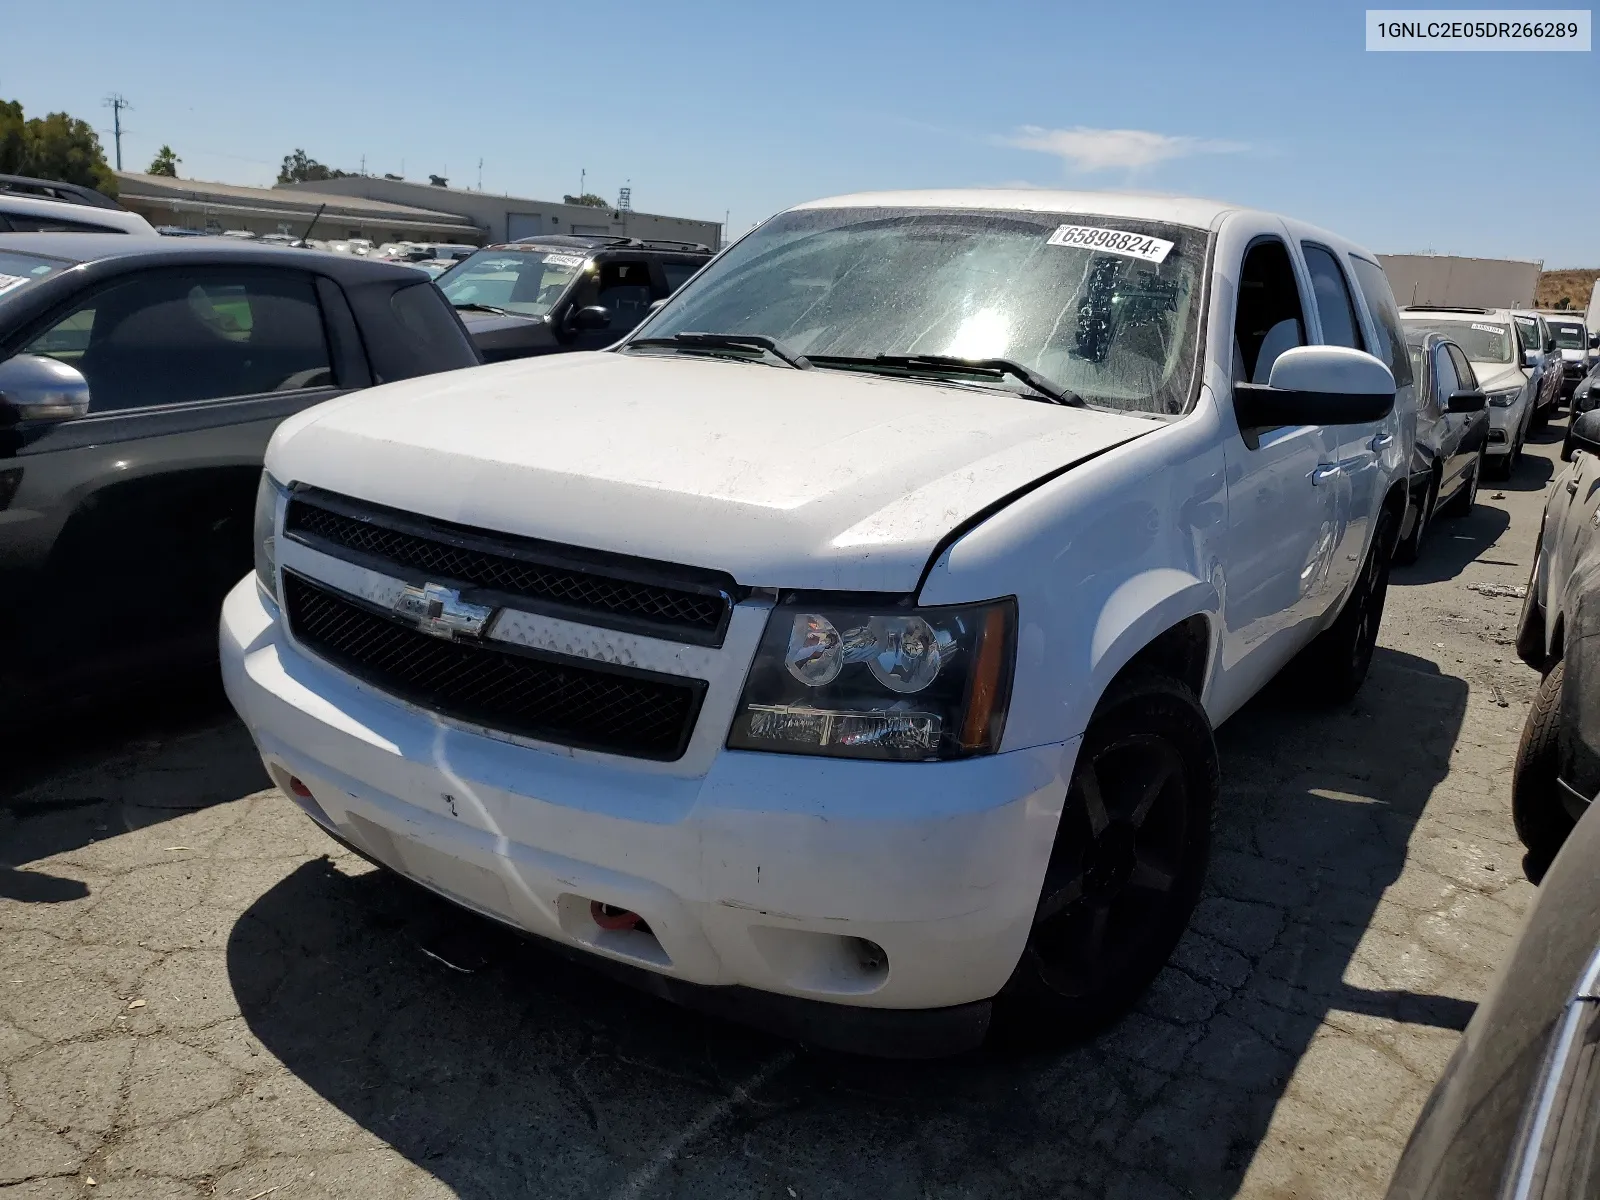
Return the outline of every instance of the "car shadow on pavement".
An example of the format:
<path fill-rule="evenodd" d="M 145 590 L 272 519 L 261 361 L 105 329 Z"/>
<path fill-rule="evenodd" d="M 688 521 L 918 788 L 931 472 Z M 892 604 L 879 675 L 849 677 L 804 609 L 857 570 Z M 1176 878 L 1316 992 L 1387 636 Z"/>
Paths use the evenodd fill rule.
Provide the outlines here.
<path fill-rule="evenodd" d="M 1482 555 L 1510 526 L 1511 517 L 1506 509 L 1479 501 L 1469 515 L 1459 518 L 1440 518 L 1429 526 L 1417 562 L 1408 566 L 1397 565 L 1392 569 L 1391 584 L 1401 586 L 1435 583 L 1455 578 Z M 1491 485 L 1484 484 L 1486 495 Z"/>
<path fill-rule="evenodd" d="M 79 900 L 90 893 L 85 883 L 26 868 L 28 864 L 271 786 L 246 729 L 228 709 L 219 684 L 189 680 L 158 692 L 146 689 L 82 706 L 39 725 L 7 752 L 7 774 L 0 786 L 0 899 L 39 903 Z"/>
<path fill-rule="evenodd" d="M 517 1196 L 686 1196 L 921 1197 L 927 1195 L 1231 1197 L 1251 1168 L 1281 1194 L 1316 1195 L 1280 1145 L 1262 1145 L 1269 1118 L 1284 1105 L 1294 1131 L 1419 1102 L 1473 1007 L 1442 978 L 1432 987 L 1403 950 L 1404 932 L 1373 924 L 1380 900 L 1400 880 L 1414 826 L 1446 770 L 1465 715 L 1468 685 L 1407 654 L 1380 649 L 1369 682 L 1355 704 L 1331 711 L 1309 707 L 1292 679 L 1276 685 L 1219 734 L 1225 781 L 1209 888 L 1176 955 L 1136 1010 L 1110 1029 L 1065 1048 L 1023 1055 L 986 1052 L 930 1063 L 882 1062 L 817 1052 L 665 1004 L 453 907 L 343 852 L 303 864 L 263 894 L 235 923 L 228 945 L 228 972 L 246 1022 L 268 1052 L 342 1112 L 467 1200 Z M 1388 1021 L 1431 1031 L 1439 1057 L 1407 1076 L 1384 1041 Z M 467 954 L 437 953 L 441 938 L 471 943 Z M 1394 912 L 1420 915 L 1427 901 L 1400 899 Z M 1382 1179 L 1351 1184 L 1362 1195 L 1382 1189 Z"/>
<path fill-rule="evenodd" d="M 1536 492 L 1542 490 L 1549 482 L 1555 473 L 1556 461 L 1542 455 L 1524 454 L 1509 478 L 1488 480 L 1483 485 L 1483 489 L 1523 492 Z M 1557 431 L 1553 437 L 1548 430 L 1543 434 L 1528 441 L 1535 444 L 1560 443 L 1565 431 Z"/>

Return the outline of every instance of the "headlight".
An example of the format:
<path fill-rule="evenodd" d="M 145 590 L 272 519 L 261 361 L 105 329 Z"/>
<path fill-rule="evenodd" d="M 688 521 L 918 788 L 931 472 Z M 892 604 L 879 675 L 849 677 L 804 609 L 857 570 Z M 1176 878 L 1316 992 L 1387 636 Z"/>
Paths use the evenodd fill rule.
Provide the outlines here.
<path fill-rule="evenodd" d="M 254 514 L 252 534 L 255 573 L 259 584 L 273 599 L 277 600 L 275 549 L 275 530 L 279 498 L 287 496 L 287 490 L 263 470 L 259 484 Z"/>
<path fill-rule="evenodd" d="M 1007 599 L 974 605 L 903 609 L 791 603 L 773 609 L 745 686 L 727 744 L 736 749 L 909 761 L 958 758 L 997 750 L 1008 707 L 1013 663 L 1016 617 L 1015 602 Z"/>
<path fill-rule="evenodd" d="M 1487 393 L 1487 402 L 1491 407 L 1508 408 L 1514 405 L 1521 392 L 1522 388 L 1513 388 L 1508 390 L 1496 391 Z"/>

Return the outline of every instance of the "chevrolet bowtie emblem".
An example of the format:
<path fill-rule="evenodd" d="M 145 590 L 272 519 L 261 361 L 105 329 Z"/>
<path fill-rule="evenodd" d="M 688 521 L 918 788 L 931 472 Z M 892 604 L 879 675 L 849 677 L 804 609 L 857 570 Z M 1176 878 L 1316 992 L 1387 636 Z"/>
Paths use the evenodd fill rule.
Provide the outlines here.
<path fill-rule="evenodd" d="M 458 590 L 430 583 L 421 587 L 407 586 L 394 604 L 392 609 L 397 615 L 415 622 L 418 630 L 445 639 L 454 639 L 458 634 L 474 637 L 482 635 L 495 610 L 490 606 L 462 602 Z"/>

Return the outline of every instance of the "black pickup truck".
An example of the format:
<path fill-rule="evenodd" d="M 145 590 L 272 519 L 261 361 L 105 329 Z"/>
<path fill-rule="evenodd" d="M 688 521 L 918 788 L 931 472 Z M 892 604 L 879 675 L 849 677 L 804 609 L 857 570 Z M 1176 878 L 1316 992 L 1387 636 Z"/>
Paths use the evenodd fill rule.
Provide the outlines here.
<path fill-rule="evenodd" d="M 95 694 L 113 679 L 149 688 L 215 654 L 215 622 L 225 590 L 252 569 L 251 516 L 265 447 L 279 421 L 309 406 L 375 384 L 471 365 L 481 361 L 458 317 L 430 281 L 408 266 L 216 238 L 168 239 L 67 233 L 0 235 L 0 712 L 15 713 Z"/>

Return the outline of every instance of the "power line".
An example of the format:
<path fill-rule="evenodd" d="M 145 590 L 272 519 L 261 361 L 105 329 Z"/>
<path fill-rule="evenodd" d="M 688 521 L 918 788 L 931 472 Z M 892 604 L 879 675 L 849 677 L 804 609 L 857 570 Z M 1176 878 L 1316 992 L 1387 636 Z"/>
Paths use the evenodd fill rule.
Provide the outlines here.
<path fill-rule="evenodd" d="M 104 98 L 103 105 L 112 109 L 114 122 L 113 131 L 115 150 L 116 170 L 121 171 L 123 166 L 121 140 L 123 130 L 120 123 L 120 115 L 123 110 L 131 110 L 132 106 L 119 93 L 114 93 Z"/>

